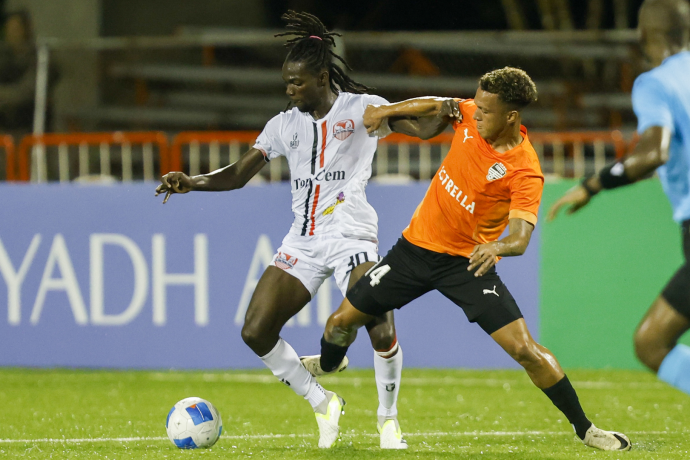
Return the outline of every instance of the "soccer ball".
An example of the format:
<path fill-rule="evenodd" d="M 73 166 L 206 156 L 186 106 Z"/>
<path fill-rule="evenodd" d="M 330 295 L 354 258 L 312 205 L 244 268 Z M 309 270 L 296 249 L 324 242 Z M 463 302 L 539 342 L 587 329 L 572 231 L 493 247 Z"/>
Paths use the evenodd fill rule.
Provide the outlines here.
<path fill-rule="evenodd" d="M 222 433 L 222 420 L 219 412 L 209 401 L 196 397 L 188 397 L 175 404 L 168 414 L 166 421 L 166 429 L 169 439 L 180 449 L 208 448 L 214 445 Z"/>

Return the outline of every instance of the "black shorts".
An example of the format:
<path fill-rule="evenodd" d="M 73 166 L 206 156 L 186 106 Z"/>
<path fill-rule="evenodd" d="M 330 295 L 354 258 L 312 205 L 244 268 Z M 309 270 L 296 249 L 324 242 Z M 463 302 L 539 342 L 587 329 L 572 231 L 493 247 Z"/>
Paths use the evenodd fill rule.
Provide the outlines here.
<path fill-rule="evenodd" d="M 481 277 L 475 277 L 473 272 L 467 270 L 470 260 L 464 257 L 434 252 L 414 245 L 401 237 L 385 257 L 353 286 L 347 293 L 347 298 L 353 306 L 361 312 L 375 316 L 379 316 L 394 309 L 398 309 L 431 290 L 437 290 L 450 300 L 463 309 L 470 322 L 475 322 L 489 334 L 518 319 L 523 317 L 514 299 L 497 274 L 494 267 Z"/>
<path fill-rule="evenodd" d="M 687 318 L 690 319 L 690 219 L 682 224 L 682 233 L 683 249 L 685 261 L 684 265 L 678 270 L 663 290 L 662 295 L 672 307 Z"/>

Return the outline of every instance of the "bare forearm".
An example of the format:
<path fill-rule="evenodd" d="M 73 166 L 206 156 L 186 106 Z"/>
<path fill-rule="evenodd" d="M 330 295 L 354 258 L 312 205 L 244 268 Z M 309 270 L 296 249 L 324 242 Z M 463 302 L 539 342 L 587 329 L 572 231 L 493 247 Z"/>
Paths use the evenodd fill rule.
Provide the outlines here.
<path fill-rule="evenodd" d="M 429 139 L 434 137 L 440 134 L 449 126 L 450 122 L 447 118 L 439 115 L 432 117 L 422 117 L 417 120 L 420 128 L 420 137 L 423 139 Z"/>
<path fill-rule="evenodd" d="M 424 140 L 432 138 L 444 131 L 449 122 L 443 118 L 438 116 L 433 117 L 413 118 L 395 118 L 389 119 L 389 125 L 392 130 L 396 132 L 419 138 Z"/>
<path fill-rule="evenodd" d="M 504 257 L 517 256 L 523 255 L 528 246 L 534 227 L 531 223 L 520 218 L 511 218 L 509 221 L 509 235 L 495 243 L 498 245 L 498 256 Z"/>
<path fill-rule="evenodd" d="M 266 165 L 263 153 L 255 148 L 251 148 L 248 152 L 241 156 L 238 161 L 230 165 L 207 174 L 195 176 L 191 178 L 192 184 L 192 190 L 201 191 L 227 191 L 241 188 Z"/>
<path fill-rule="evenodd" d="M 474 276 L 476 277 L 484 275 L 490 268 L 494 266 L 499 257 L 521 256 L 525 251 L 529 242 L 533 228 L 532 224 L 520 218 L 511 218 L 509 221 L 509 235 L 501 240 L 478 245 L 474 247 L 469 259 L 468 271 L 475 271 Z"/>
<path fill-rule="evenodd" d="M 496 242 L 498 250 L 498 256 L 503 257 L 519 256 L 524 254 L 529 243 L 529 239 L 525 239 L 522 235 L 512 234 Z"/>
<path fill-rule="evenodd" d="M 381 118 L 402 117 L 426 117 L 436 115 L 440 113 L 445 98 L 427 97 L 421 97 L 407 100 L 397 103 L 378 106 L 375 110 L 377 116 Z"/>
<path fill-rule="evenodd" d="M 645 178 L 666 162 L 659 160 L 659 156 L 655 153 L 648 152 L 637 155 L 632 155 L 624 159 L 620 162 L 623 164 L 625 176 L 632 182 L 636 182 Z M 596 193 L 604 189 L 599 175 L 597 174 L 587 180 L 587 188 Z"/>
<path fill-rule="evenodd" d="M 401 113 L 413 113 L 416 115 L 402 116 L 393 116 L 388 118 L 390 127 L 394 131 L 413 136 L 426 140 L 435 137 L 446 129 L 453 119 L 460 117 L 459 107 L 457 102 L 453 99 L 443 98 L 418 98 L 391 105 L 391 111 Z"/>
<path fill-rule="evenodd" d="M 241 183 L 233 165 L 230 165 L 207 174 L 194 176 L 191 177 L 193 191 L 227 191 L 240 188 L 246 184 Z"/>
<path fill-rule="evenodd" d="M 668 160 L 668 152 L 670 144 L 671 133 L 667 128 L 655 127 L 651 127 L 644 132 L 641 137 L 632 154 L 619 161 L 623 169 L 622 174 L 632 183 L 645 178 Z M 587 189 L 596 194 L 604 188 L 602 184 L 601 177 L 602 171 L 587 180 L 586 185 Z"/>

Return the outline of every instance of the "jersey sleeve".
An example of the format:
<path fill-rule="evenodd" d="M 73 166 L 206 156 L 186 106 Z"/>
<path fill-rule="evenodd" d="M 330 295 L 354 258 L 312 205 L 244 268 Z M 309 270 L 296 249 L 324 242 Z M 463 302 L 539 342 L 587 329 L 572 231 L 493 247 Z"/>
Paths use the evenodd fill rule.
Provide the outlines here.
<path fill-rule="evenodd" d="M 674 126 L 669 97 L 662 84 L 653 76 L 647 73 L 639 76 L 635 81 L 632 92 L 632 96 L 633 108 L 638 120 L 638 124 L 637 131 L 641 134 L 649 128 L 655 126 L 668 128 L 674 133 Z"/>
<path fill-rule="evenodd" d="M 368 105 L 382 105 L 389 104 L 389 101 L 382 97 L 375 95 L 364 94 L 362 99 L 363 103 L 362 111 L 364 111 Z M 374 136 L 380 138 L 384 138 L 393 132 L 388 122 L 387 118 L 382 121 L 382 122 L 378 130 L 370 134 L 370 136 Z"/>
<path fill-rule="evenodd" d="M 510 183 L 510 198 L 509 219 L 514 218 L 520 218 L 536 226 L 539 206 L 541 199 L 544 181 L 544 176 L 533 170 L 519 171 Z"/>
<path fill-rule="evenodd" d="M 364 94 L 362 99 L 363 103 L 363 109 L 366 109 L 367 105 L 382 105 L 389 104 L 389 101 L 382 97 L 377 95 L 365 94 Z"/>
<path fill-rule="evenodd" d="M 285 152 L 284 145 L 281 138 L 281 134 L 282 120 L 281 115 L 277 115 L 268 122 L 258 137 L 253 147 L 261 151 L 263 154 L 267 162 L 279 156 L 285 156 Z"/>
<path fill-rule="evenodd" d="M 459 102 L 459 107 L 462 118 L 454 120 L 452 127 L 456 131 L 460 125 L 466 120 L 471 119 L 476 109 L 472 99 L 467 99 L 455 98 L 456 101 Z"/>

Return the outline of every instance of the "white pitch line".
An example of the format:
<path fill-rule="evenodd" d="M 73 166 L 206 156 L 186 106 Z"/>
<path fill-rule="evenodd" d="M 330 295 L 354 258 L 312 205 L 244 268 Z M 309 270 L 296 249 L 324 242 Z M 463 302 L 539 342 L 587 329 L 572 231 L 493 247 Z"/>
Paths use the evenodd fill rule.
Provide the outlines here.
<path fill-rule="evenodd" d="M 498 431 L 482 432 L 470 431 L 468 432 L 440 432 L 418 433 L 404 433 L 405 437 L 500 437 L 523 436 L 558 436 L 573 435 L 572 432 L 538 431 Z M 163 441 L 168 437 L 122 437 L 118 438 L 68 438 L 64 439 L 50 438 L 28 439 L 0 439 L 0 444 L 19 443 L 85 443 L 118 442 Z M 239 440 L 262 439 L 301 438 L 317 437 L 313 434 L 274 434 L 252 435 L 222 435 L 221 439 Z M 659 435 L 676 434 L 665 431 L 634 431 L 626 433 L 633 435 Z M 349 438 L 364 437 L 379 437 L 379 434 L 367 433 L 343 433 L 343 437 Z"/>
<path fill-rule="evenodd" d="M 515 380 L 443 377 L 435 379 L 431 378 L 420 378 L 408 377 L 402 379 L 403 385 L 418 386 L 433 386 L 448 385 L 494 387 L 502 387 L 510 385 L 528 384 Z M 591 381 L 572 381 L 575 387 L 583 389 L 618 389 L 622 388 L 631 389 L 660 389 L 667 386 L 660 382 L 637 382 L 633 381 L 623 382 Z M 201 379 L 206 382 L 256 383 L 269 384 L 281 383 L 273 375 L 249 374 L 212 374 L 206 373 L 201 375 Z M 330 384 L 350 385 L 358 387 L 374 379 L 355 377 L 331 376 L 325 381 Z M 151 380 L 162 381 L 192 381 L 196 376 L 181 374 L 155 373 L 151 375 Z"/>

